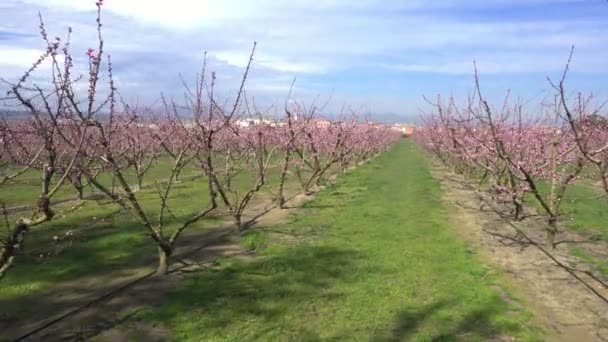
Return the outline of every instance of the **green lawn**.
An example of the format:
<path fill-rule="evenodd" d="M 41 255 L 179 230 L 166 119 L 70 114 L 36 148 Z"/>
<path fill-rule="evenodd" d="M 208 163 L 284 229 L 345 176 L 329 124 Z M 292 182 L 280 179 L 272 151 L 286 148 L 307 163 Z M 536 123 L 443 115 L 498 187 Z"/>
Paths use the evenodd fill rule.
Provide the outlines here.
<path fill-rule="evenodd" d="M 40 194 L 41 180 L 40 182 L 41 171 L 33 169 L 31 169 L 26 172 L 15 179 L 0 187 L 0 203 L 4 204 L 8 207 L 24 205 L 33 205 Z M 153 164 L 145 175 L 143 179 L 144 184 L 150 184 L 157 180 L 162 180 L 168 178 L 174 162 L 168 158 L 160 158 Z M 56 200 L 76 197 L 77 193 L 67 179 L 64 184 L 58 191 L 54 198 Z M 186 178 L 190 176 L 202 174 L 201 170 L 192 163 L 185 167 L 179 178 Z M 112 176 L 108 173 L 104 173 L 99 176 L 98 180 L 106 186 L 110 187 L 112 183 Z M 130 169 L 125 173 L 128 182 L 133 185 L 137 184 L 137 179 L 133 171 Z M 98 191 L 87 185 L 84 189 L 85 194 Z M 62 176 L 56 175 L 53 180 L 55 181 Z"/>
<path fill-rule="evenodd" d="M 577 231 L 589 232 L 600 239 L 604 243 L 608 242 L 608 197 L 603 196 L 604 192 L 601 188 L 589 184 L 579 183 L 569 187 L 564 197 L 562 205 L 563 221 L 567 228 Z M 597 271 L 608 279 L 608 261 L 604 258 L 589 251 L 583 245 L 577 246 L 575 243 L 571 248 L 572 254 L 585 262 L 594 266 Z"/>
<path fill-rule="evenodd" d="M 575 184 L 568 188 L 563 200 L 562 205 L 563 213 L 568 227 L 575 230 L 590 230 L 600 235 L 604 241 L 608 241 L 608 198 L 599 198 L 603 193 L 603 189 L 586 184 Z"/>
<path fill-rule="evenodd" d="M 608 197 L 603 197 L 604 193 L 601 188 L 587 183 L 576 183 L 569 186 L 566 191 L 562 200 L 560 208 L 560 221 L 568 228 L 577 231 L 586 231 L 596 233 L 603 241 L 608 241 Z M 531 193 L 526 195 L 526 202 L 536 208 L 540 213 L 544 213 L 543 209 Z M 540 191 L 547 194 L 549 190 L 547 183 L 539 183 L 538 186 Z"/>
<path fill-rule="evenodd" d="M 600 187 L 587 183 L 575 183 L 568 187 L 562 201 L 560 209 L 560 224 L 566 228 L 575 231 L 582 232 L 605 243 L 608 242 L 608 197 L 604 196 L 604 192 Z M 571 253 L 582 261 L 589 264 L 593 265 L 604 277 L 608 277 L 608 262 L 602 257 L 594 254 L 585 249 L 583 245 L 572 244 L 571 249 Z M 543 209 L 530 193 L 526 199 L 527 203 L 533 206 L 540 214 L 544 213 Z M 548 192 L 548 188 L 547 184 L 541 183 L 538 188 L 544 192 Z"/>
<path fill-rule="evenodd" d="M 97 275 L 109 278 L 114 274 L 127 272 L 135 266 L 150 266 L 154 265 L 155 251 L 154 244 L 146 235 L 141 225 L 126 212 L 116 214 L 119 206 L 101 201 L 88 201 L 84 207 L 65 218 L 36 227 L 28 233 L 25 243 L 25 253 L 18 256 L 14 265 L 0 283 L 0 306 L 3 300 L 11 300 L 12 305 L 18 305 L 19 298 L 35 294 L 64 281 L 76 280 L 80 277 Z M 206 184 L 202 181 L 192 181 L 176 185 L 176 190 L 171 199 L 171 204 L 175 209 L 175 214 L 182 216 L 208 205 L 208 199 L 205 195 Z M 146 210 L 150 212 L 154 219 L 157 209 L 158 196 L 151 189 L 138 193 Z M 53 236 L 62 236 L 70 231 L 74 233 L 74 238 L 70 245 L 54 242 Z M 191 231 L 199 233 L 210 225 L 217 224 L 216 220 L 206 219 L 192 227 Z"/>
<path fill-rule="evenodd" d="M 20 299 L 39 293 L 64 281 L 73 281 L 81 277 L 98 276 L 102 279 L 111 279 L 113 274 L 126 274 L 135 267 L 150 267 L 155 265 L 156 249 L 143 228 L 131 215 L 125 212 L 117 214 L 118 206 L 105 200 L 98 201 L 88 200 L 84 207 L 65 217 L 33 228 L 27 236 L 25 243 L 25 252 L 17 258 L 15 264 L 0 282 L 0 307 L 15 307 L 20 305 Z M 169 201 L 172 211 L 178 218 L 185 218 L 209 205 L 209 200 L 206 177 L 192 180 L 186 180 L 175 185 Z M 211 227 L 217 226 L 219 220 L 230 220 L 223 208 L 193 225 L 185 231 L 182 241 L 199 237 Z M 136 194 L 144 209 L 153 220 L 157 218 L 160 205 L 157 189 L 153 187 L 146 187 Z M 276 190 L 279 176 L 279 168 L 275 167 L 269 173 L 269 186 L 256 195 L 255 200 L 262 198 L 268 201 L 271 195 L 269 189 Z M 163 170 L 167 171 L 169 166 L 168 160 L 164 160 L 146 175 L 146 181 L 150 183 L 157 179 L 165 179 Z M 251 173 L 244 172 L 234 179 L 235 188 L 243 192 L 253 184 Z M 298 191 L 297 179 L 292 174 L 286 183 L 286 194 L 292 195 Z M 71 231 L 76 235 L 69 245 L 54 242 L 53 236 L 61 236 Z M 34 202 L 37 195 L 31 185 L 22 197 Z M 169 234 L 177 225 L 169 215 L 166 229 Z M 58 213 L 74 204 L 73 203 L 65 203 L 54 208 Z M 15 188 L 9 187 L 2 190 L 0 194 L 7 198 Z M 22 215 L 28 216 L 28 211 L 12 215 L 9 220 L 14 221 Z M 194 173 L 194 169 L 189 167 L 189 172 L 184 174 L 184 178 Z"/>
<path fill-rule="evenodd" d="M 243 239 L 244 245 L 257 248 L 261 256 L 251 261 L 225 259 L 216 270 L 203 272 L 172 293 L 166 305 L 147 314 L 145 320 L 162 323 L 172 330 L 175 340 L 206 341 L 283 341 L 352 340 L 423 341 L 448 340 L 483 341 L 499 336 L 512 336 L 525 340 L 540 340 L 539 330 L 529 327 L 530 314 L 513 300 L 506 301 L 497 286 L 499 279 L 489 274 L 476 255 L 451 229 L 448 213 L 440 199 L 439 183 L 431 177 L 422 153 L 412 143 L 403 142 L 371 163 L 341 178 L 338 183 L 320 194 L 291 218 L 291 222 L 275 228 L 284 234 L 254 231 Z"/>

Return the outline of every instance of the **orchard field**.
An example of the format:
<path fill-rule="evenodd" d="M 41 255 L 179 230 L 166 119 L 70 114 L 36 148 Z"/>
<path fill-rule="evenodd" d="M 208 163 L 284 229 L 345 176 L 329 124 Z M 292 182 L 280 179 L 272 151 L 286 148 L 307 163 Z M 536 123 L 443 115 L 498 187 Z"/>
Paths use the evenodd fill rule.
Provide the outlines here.
<path fill-rule="evenodd" d="M 390 340 L 470 337 L 477 341 L 504 335 L 533 340 L 539 338 L 542 330 L 527 323 L 531 316 L 529 311 L 497 285 L 501 279 L 483 266 L 476 254 L 450 227 L 450 211 L 442 203 L 439 182 L 432 178 L 421 150 L 408 141 L 401 141 L 381 156 L 334 181 L 312 199 L 302 203 L 279 222 L 273 220 L 240 234 L 212 242 L 230 251 L 210 251 L 205 255 L 188 256 L 189 269 L 177 263 L 169 279 L 147 281 L 146 285 L 135 286 L 116 303 L 99 303 L 93 315 L 76 315 L 70 324 L 62 323 L 39 336 L 90 337 L 111 340 L 118 335 L 140 340 L 172 338 L 179 340 L 367 339 Z M 126 215 L 117 214 L 102 221 L 103 212 L 86 209 L 89 217 L 78 216 L 73 220 L 88 220 L 91 226 L 73 230 L 76 235 L 70 246 L 45 258 L 22 254 L 22 261 L 3 279 L 2 298 L 6 312 L 21 318 L 26 323 L 34 317 L 44 322 L 46 313 L 67 311 L 119 286 L 117 279 L 125 282 L 145 273 L 155 260 L 145 256 L 154 252 Z M 225 233 L 218 218 L 199 227 L 184 239 L 199 239 L 192 247 L 214 237 L 213 232 Z M 72 227 L 69 222 L 49 229 L 49 234 L 59 234 Z M 42 231 L 30 245 L 43 245 L 50 237 Z M 196 190 L 180 190 L 179 195 L 196 196 Z M 130 320 L 114 327 L 125 315 Z M 91 223 L 91 215 L 99 216 Z"/>
<path fill-rule="evenodd" d="M 520 102 L 489 103 L 475 69 L 475 91 L 461 107 L 455 99 L 438 97 L 413 133 L 407 136 L 346 106 L 330 120 L 322 115 L 325 103 L 300 101 L 293 96 L 295 78 L 282 104 L 261 109 L 246 91 L 258 44 L 254 43 L 237 88 L 228 96 L 205 54 L 199 74 L 181 77 L 183 98 L 161 95 L 156 106 L 131 105 L 123 98 L 110 55 L 105 50 L 101 0 L 96 3 L 96 47 L 87 49 L 85 65 L 76 66 L 70 38 L 51 38 L 42 19 L 39 31 L 46 48 L 18 80 L 1 80 L 10 89 L 3 100 L 22 114 L 0 120 L 0 340 L 194 341 L 605 341 L 608 337 L 608 125 L 602 106 L 592 96 L 570 95 L 566 87 L 569 63 L 561 80 L 549 81 L 556 95 L 528 113 Z"/>

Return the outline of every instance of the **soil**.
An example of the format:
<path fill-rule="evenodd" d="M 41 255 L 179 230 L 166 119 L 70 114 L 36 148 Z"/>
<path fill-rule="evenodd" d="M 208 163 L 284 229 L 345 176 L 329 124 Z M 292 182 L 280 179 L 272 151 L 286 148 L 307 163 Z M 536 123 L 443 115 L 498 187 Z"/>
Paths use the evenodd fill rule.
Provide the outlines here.
<path fill-rule="evenodd" d="M 506 279 L 507 284 L 533 313 L 535 317 L 535 323 L 543 327 L 551 341 L 608 341 L 608 304 L 587 288 L 564 269 L 560 267 L 541 251 L 543 238 L 543 223 L 540 216 L 528 209 L 530 217 L 516 224 L 532 240 L 539 242 L 540 247 L 526 242 L 509 223 L 503 214 L 509 209 L 486 198 L 480 199 L 479 194 L 469 187 L 460 176 L 450 173 L 439 167 L 434 167 L 432 171 L 434 177 L 441 181 L 445 201 L 450 208 L 457 232 L 478 250 L 483 262 L 500 271 L 500 279 Z M 557 246 L 551 253 L 560 262 L 568 266 L 593 272 L 592 268 L 571 255 L 568 244 L 564 243 Z M 574 272 L 579 276 L 601 295 L 608 298 L 608 289 L 581 272 Z M 559 235 L 558 240 L 584 241 L 586 236 L 566 231 Z M 608 253 L 608 247 L 600 242 L 584 244 L 584 248 L 600 253 Z M 503 212 L 495 208 L 502 208 Z"/>

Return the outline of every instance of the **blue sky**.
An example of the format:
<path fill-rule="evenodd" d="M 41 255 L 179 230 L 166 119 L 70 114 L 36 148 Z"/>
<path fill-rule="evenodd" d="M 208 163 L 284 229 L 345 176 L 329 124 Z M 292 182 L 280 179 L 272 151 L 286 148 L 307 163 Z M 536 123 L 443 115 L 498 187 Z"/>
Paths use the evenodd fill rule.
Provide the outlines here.
<path fill-rule="evenodd" d="M 259 43 L 254 66 L 248 85 L 248 93 L 262 104 L 282 103 L 293 77 L 297 78 L 295 94 L 301 100 L 310 101 L 318 96 L 332 98 L 328 111 L 336 111 L 344 104 L 378 113 L 393 112 L 408 118 L 417 115 L 426 108 L 421 95 L 434 96 L 438 93 L 463 97 L 472 90 L 473 60 L 477 60 L 484 88 L 489 97 L 498 100 L 507 88 L 527 100 L 552 95 L 545 76 L 558 77 L 567 58 L 571 44 L 577 46 L 569 84 L 572 89 L 606 95 L 606 79 L 608 68 L 608 2 L 601 0 L 460 0 L 413 1 L 341 0 L 243 1 L 235 0 L 210 1 L 202 0 L 105 0 L 104 14 L 106 49 L 113 57 L 119 87 L 127 99 L 153 103 L 162 91 L 169 95 L 180 96 L 179 73 L 189 79 L 201 67 L 203 50 L 208 50 L 211 68 L 218 72 L 218 84 L 227 94 L 236 86 L 254 39 Z M 73 27 L 74 52 L 81 63 L 85 61 L 84 51 L 94 43 L 94 0 L 1 0 L 0 5 L 0 75 L 13 80 L 35 60 L 43 45 L 37 35 L 37 12 L 42 13 L 53 35 L 63 35 L 67 26 Z M 46 71 L 42 68 L 37 76 L 42 80 Z"/>

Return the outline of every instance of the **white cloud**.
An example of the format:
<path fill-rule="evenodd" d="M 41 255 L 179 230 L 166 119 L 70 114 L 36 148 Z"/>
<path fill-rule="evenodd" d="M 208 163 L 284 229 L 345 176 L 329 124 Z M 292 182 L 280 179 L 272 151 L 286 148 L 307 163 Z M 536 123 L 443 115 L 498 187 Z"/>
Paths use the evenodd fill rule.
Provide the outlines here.
<path fill-rule="evenodd" d="M 24 71 L 33 65 L 42 55 L 44 51 L 39 49 L 15 47 L 8 45 L 0 45 L 0 67 L 4 67 L 5 69 L 18 68 L 20 72 Z M 51 62 L 50 58 L 46 58 L 44 62 L 39 65 L 38 70 L 48 70 L 51 66 Z M 59 55 L 56 58 L 59 63 L 63 63 L 63 56 Z"/>
<path fill-rule="evenodd" d="M 573 70 L 604 73 L 608 70 L 606 22 L 600 14 L 608 15 L 608 5 L 602 3 L 595 14 L 589 10 L 573 13 L 562 4 L 575 3 L 583 4 L 583 0 L 441 0 L 431 2 L 422 0 L 400 1 L 364 0 L 296 0 L 288 1 L 266 0 L 104 0 L 104 27 L 106 51 L 113 54 L 116 74 L 130 88 L 156 95 L 162 90 L 179 89 L 178 73 L 183 73 L 187 79 L 200 68 L 204 49 L 209 51 L 210 70 L 216 70 L 220 87 L 236 87 L 247 62 L 252 42 L 259 41 L 248 90 L 282 94 L 294 75 L 303 89 L 318 89 L 329 92 L 333 89 L 348 88 L 342 97 L 361 103 L 375 104 L 385 108 L 401 102 L 367 93 L 397 92 L 409 82 L 414 83 L 407 92 L 417 92 L 421 81 L 427 89 L 442 87 L 425 80 L 435 77 L 455 78 L 473 73 L 472 60 L 477 59 L 481 73 L 500 75 L 511 73 L 545 73 L 561 69 L 572 43 L 578 47 Z M 79 58 L 95 39 L 94 20 L 95 0 L 0 0 L 0 40 L 2 31 L 36 34 L 38 8 L 43 13 L 52 32 L 63 33 L 66 25 L 74 26 L 74 51 Z M 22 68 L 29 66 L 38 55 L 33 38 L 1 39 L 0 65 Z M 395 70 L 416 74 L 411 81 L 405 80 L 402 73 Z M 447 80 L 445 88 L 458 86 Z"/>
<path fill-rule="evenodd" d="M 6 66 L 10 66 L 23 68 L 27 68 L 31 66 L 41 55 L 41 49 L 36 49 L 22 48 L 11 46 L 4 45 L 0 45 L 0 65 Z"/>
<path fill-rule="evenodd" d="M 284 59 L 278 56 L 271 56 L 262 52 L 254 56 L 254 67 L 257 68 L 261 67 L 280 72 L 297 74 L 302 73 L 321 74 L 326 72 L 326 67 L 320 64 L 304 61 L 297 61 Z M 237 67 L 242 68 L 246 67 L 249 60 L 249 55 L 245 53 L 228 51 L 218 52 L 212 55 L 218 60 Z"/>
<path fill-rule="evenodd" d="M 357 1 L 343 0 L 297 0 L 287 1 L 265 0 L 170 0 L 104 0 L 104 9 L 119 15 L 132 18 L 149 24 L 165 26 L 171 28 L 183 29 L 219 25 L 227 21 L 276 18 L 287 15 L 290 19 L 306 13 L 320 13 L 330 11 L 337 13 L 345 11 L 364 11 L 381 9 L 385 11 L 408 11 L 417 10 L 483 8 L 501 6 L 540 4 L 547 4 L 579 2 L 584 0 L 470 0 L 466 1 L 452 0 L 438 0 L 430 2 L 423 0 L 412 0 L 400 2 L 390 2 L 379 0 L 361 0 Z M 58 8 L 74 11 L 94 11 L 96 0 L 24 0 L 22 2 L 48 8 Z"/>
<path fill-rule="evenodd" d="M 313 63 L 305 62 L 297 62 L 289 61 L 278 59 L 264 59 L 259 62 L 262 66 L 278 71 L 288 73 L 316 73 L 321 74 L 326 72 L 326 69 L 321 65 Z"/>
<path fill-rule="evenodd" d="M 230 65 L 243 68 L 248 64 L 249 57 L 245 54 L 237 52 L 225 51 L 221 52 L 217 52 L 212 55 L 217 59 Z"/>
<path fill-rule="evenodd" d="M 170 1 L 156 0 L 104 0 L 103 11 L 109 11 L 119 15 L 132 18 L 150 24 L 161 25 L 173 28 L 184 28 L 199 27 L 217 23 L 218 21 L 245 17 L 255 8 L 255 4 L 248 2 L 242 2 L 231 0 L 223 1 L 201 0 L 174 0 Z M 24 2 L 49 8 L 60 8 L 64 10 L 81 11 L 96 11 L 95 0 L 24 0 Z"/>
<path fill-rule="evenodd" d="M 477 54 L 469 52 L 440 57 L 433 61 L 418 63 L 385 63 L 377 65 L 383 68 L 407 72 L 428 73 L 436 73 L 456 75 L 472 75 L 474 71 L 474 60 L 477 65 L 478 71 L 483 74 L 546 73 L 562 71 L 568 58 L 569 48 L 556 52 L 550 51 L 545 52 L 531 51 L 492 53 L 485 52 Z M 600 70 L 608 70 L 608 61 L 602 55 L 592 54 L 576 55 L 571 65 L 572 69 L 578 72 L 594 72 Z"/>

